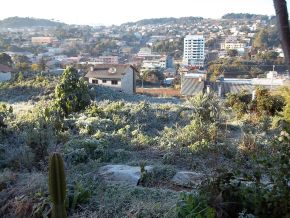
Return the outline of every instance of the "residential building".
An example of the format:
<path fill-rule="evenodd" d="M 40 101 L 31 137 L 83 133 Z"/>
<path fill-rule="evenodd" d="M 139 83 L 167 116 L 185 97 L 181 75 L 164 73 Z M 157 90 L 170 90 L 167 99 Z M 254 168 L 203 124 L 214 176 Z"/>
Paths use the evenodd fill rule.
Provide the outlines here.
<path fill-rule="evenodd" d="M 164 69 L 169 68 L 173 68 L 173 58 L 170 56 L 166 55 L 166 56 L 161 57 L 159 61 L 160 68 Z"/>
<path fill-rule="evenodd" d="M 132 65 L 126 64 L 99 64 L 101 65 L 96 65 L 90 69 L 90 70 L 85 76 L 85 77 L 91 85 L 92 84 L 105 86 L 123 92 L 132 94 L 136 92 L 136 76 L 137 70 Z"/>
<path fill-rule="evenodd" d="M 51 44 L 57 41 L 58 41 L 56 37 L 32 37 L 31 39 L 31 43 L 34 45 L 42 45 Z"/>
<path fill-rule="evenodd" d="M 246 47 L 246 43 L 238 42 L 224 42 L 226 43 L 221 43 L 221 49 L 223 50 L 234 49 L 238 50 L 236 49 L 241 49 Z"/>
<path fill-rule="evenodd" d="M 160 58 L 161 56 L 162 55 L 152 52 L 151 48 L 145 47 L 143 49 L 142 47 L 138 53 L 137 52 L 137 57 L 142 57 L 144 61 L 145 60 L 155 60 Z"/>
<path fill-rule="evenodd" d="M 230 36 L 225 39 L 224 43 L 221 43 L 221 49 L 223 50 L 234 49 L 238 50 L 239 49 L 244 49 L 246 47 L 246 43 L 242 42 L 239 41 L 237 37 L 233 36 Z"/>
<path fill-rule="evenodd" d="M 98 61 L 104 64 L 118 64 L 119 62 L 119 57 L 117 56 L 99 56 L 98 60 L 100 60 Z"/>
<path fill-rule="evenodd" d="M 203 35 L 187 35 L 184 39 L 184 49 L 183 60 L 183 64 L 188 65 L 196 66 L 198 67 L 202 67 L 204 66 L 205 52 L 204 48 L 205 46 L 205 41 Z"/>

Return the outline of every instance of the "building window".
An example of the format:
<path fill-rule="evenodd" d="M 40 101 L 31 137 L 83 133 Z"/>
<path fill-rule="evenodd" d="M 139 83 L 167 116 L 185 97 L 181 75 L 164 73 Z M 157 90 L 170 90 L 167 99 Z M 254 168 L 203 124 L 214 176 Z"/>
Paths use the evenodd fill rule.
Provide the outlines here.
<path fill-rule="evenodd" d="M 98 84 L 98 80 L 96 79 L 92 79 L 92 83 L 94 84 Z"/>
<path fill-rule="evenodd" d="M 106 80 L 102 80 L 102 83 L 106 83 L 108 81 Z"/>
<path fill-rule="evenodd" d="M 117 85 L 118 83 L 118 81 L 116 80 L 112 80 L 111 83 L 113 85 Z"/>

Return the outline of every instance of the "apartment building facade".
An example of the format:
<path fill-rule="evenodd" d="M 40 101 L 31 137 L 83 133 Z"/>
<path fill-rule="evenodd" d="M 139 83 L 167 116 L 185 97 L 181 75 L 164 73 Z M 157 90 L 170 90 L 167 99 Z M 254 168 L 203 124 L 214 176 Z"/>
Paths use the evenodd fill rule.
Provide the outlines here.
<path fill-rule="evenodd" d="M 190 65 L 198 67 L 202 67 L 204 66 L 205 52 L 205 43 L 204 36 L 202 35 L 187 35 L 184 39 L 184 49 L 183 60 L 183 64 L 188 65 Z"/>

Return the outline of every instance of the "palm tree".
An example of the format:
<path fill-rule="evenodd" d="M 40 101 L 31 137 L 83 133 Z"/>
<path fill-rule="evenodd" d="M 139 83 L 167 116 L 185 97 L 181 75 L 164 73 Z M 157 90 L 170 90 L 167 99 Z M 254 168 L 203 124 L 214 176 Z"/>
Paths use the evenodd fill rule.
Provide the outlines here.
<path fill-rule="evenodd" d="M 276 14 L 277 18 L 278 25 L 283 52 L 284 52 L 285 60 L 286 63 L 288 68 L 288 74 L 290 77 L 290 36 L 289 21 L 287 7 L 286 0 L 273 0 Z"/>

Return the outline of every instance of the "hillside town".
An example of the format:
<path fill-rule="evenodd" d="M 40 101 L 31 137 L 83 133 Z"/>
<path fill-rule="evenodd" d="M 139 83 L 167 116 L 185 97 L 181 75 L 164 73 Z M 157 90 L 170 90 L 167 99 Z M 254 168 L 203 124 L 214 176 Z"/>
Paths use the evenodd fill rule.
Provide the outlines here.
<path fill-rule="evenodd" d="M 199 17 L 166 18 L 142 20 L 134 23 L 126 23 L 119 26 L 86 26 L 68 25 L 51 21 L 50 26 L 32 26 L 14 27 L 13 23 L 22 18 L 7 18 L 12 24 L 10 28 L 0 28 L 0 51 L 10 57 L 14 64 L 1 69 L 1 80 L 10 80 L 12 76 L 2 76 L 11 70 L 13 74 L 40 71 L 61 74 L 66 66 L 72 65 L 77 67 L 81 76 L 85 76 L 91 67 L 104 64 L 108 65 L 127 64 L 135 68 L 137 73 L 134 78 L 143 82 L 149 87 L 170 87 L 181 89 L 181 95 L 192 94 L 196 92 L 186 92 L 182 91 L 183 84 L 188 89 L 199 91 L 209 85 L 205 84 L 196 89 L 185 84 L 189 80 L 209 81 L 213 82 L 222 80 L 227 83 L 234 77 L 236 85 L 243 84 L 246 78 L 249 84 L 251 79 L 256 78 L 256 85 L 275 86 L 282 83 L 274 80 L 287 79 L 287 70 L 283 64 L 283 52 L 276 40 L 278 36 L 275 24 L 275 17 L 271 17 L 259 15 L 228 14 L 219 19 L 206 19 Z M 267 81 L 267 75 L 273 71 L 271 82 Z M 141 87 L 141 82 L 136 84 Z"/>
<path fill-rule="evenodd" d="M 0 217 L 7 218 L 124 218 L 232 218 L 289 218 L 290 204 L 290 40 L 290 27 L 286 0 L 239 0 L 199 1 L 185 0 L 174 4 L 155 0 L 141 1 L 62 1 L 16 1 L 3 1 L 0 24 Z M 22 15 L 40 17 L 13 17 Z M 107 26 L 96 22 L 105 22 Z"/>

